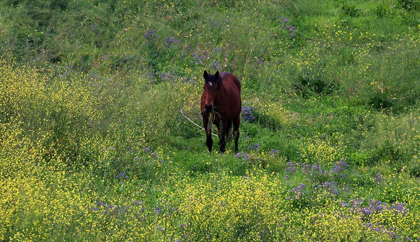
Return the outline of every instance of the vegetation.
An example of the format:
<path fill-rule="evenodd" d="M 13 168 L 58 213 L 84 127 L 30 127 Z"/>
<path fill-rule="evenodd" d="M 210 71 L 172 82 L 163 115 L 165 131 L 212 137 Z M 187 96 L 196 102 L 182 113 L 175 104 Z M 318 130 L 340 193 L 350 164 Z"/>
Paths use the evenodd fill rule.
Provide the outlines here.
<path fill-rule="evenodd" d="M 396 0 L 337 1 L 331 0 L 224 0 L 204 1 L 184 0 L 146 1 L 46 0 L 26 1 L 4 0 L 0 5 L 0 241 L 378 241 L 420 241 L 420 4 L 415 0 Z M 233 153 L 233 144 L 228 145 L 226 154 L 207 153 L 204 133 L 185 119 L 180 110 L 190 119 L 199 124 L 199 99 L 202 89 L 202 74 L 205 69 L 213 74 L 216 70 L 235 73 L 242 82 L 243 113 L 238 155 Z"/>

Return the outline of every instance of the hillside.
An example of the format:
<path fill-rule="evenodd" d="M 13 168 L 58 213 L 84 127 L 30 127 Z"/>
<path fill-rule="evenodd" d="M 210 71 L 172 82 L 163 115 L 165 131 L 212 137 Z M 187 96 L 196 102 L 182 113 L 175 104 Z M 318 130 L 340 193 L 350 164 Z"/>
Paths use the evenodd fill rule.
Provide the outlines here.
<path fill-rule="evenodd" d="M 420 241 L 420 3 L 415 0 L 317 1 L 307 0 L 222 0 L 204 1 L 182 0 L 148 1 L 45 0 L 27 1 L 6 0 L 0 2 L 0 195 L 0 241 L 406 241 Z M 242 83 L 242 111 L 238 154 L 230 143 L 225 154 L 209 153 L 205 144 L 205 133 L 188 120 L 201 125 L 199 101 L 202 92 L 204 69 L 213 75 L 217 70 L 235 74 Z"/>

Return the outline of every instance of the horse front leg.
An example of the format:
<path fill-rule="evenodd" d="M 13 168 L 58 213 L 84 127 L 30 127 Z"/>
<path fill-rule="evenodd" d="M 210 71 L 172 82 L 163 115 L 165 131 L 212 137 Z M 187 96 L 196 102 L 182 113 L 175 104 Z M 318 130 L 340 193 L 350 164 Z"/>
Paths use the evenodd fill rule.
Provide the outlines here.
<path fill-rule="evenodd" d="M 211 153 L 213 144 L 212 133 L 211 125 L 212 125 L 203 115 L 203 125 L 206 132 L 206 144 L 210 153 Z"/>
<path fill-rule="evenodd" d="M 238 144 L 240 132 L 239 133 L 240 117 L 239 115 L 233 119 L 233 135 L 235 146 L 235 153 L 238 153 Z"/>
<path fill-rule="evenodd" d="M 206 143 L 209 151 L 211 154 L 213 143 L 213 141 L 212 136 L 210 131 L 210 134 L 206 134 L 207 136 Z"/>
<path fill-rule="evenodd" d="M 224 153 L 226 149 L 226 138 L 227 122 L 222 120 L 221 120 L 217 123 L 218 131 L 219 141 L 220 153 Z"/>

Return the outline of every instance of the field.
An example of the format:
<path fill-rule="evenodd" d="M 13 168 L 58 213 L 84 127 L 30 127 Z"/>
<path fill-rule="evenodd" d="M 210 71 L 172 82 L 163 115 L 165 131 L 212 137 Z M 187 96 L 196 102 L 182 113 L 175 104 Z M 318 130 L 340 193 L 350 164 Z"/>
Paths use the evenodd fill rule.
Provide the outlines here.
<path fill-rule="evenodd" d="M 187 0 L 115 1 L 38 0 L 32 1 L 5 0 L 0 2 L 0 241 L 420 241 L 420 3 L 416 0 L 220 0 L 203 1 Z M 226 153 L 208 152 L 205 143 L 205 133 L 188 120 L 201 124 L 199 101 L 202 90 L 204 69 L 213 75 L 217 70 L 234 73 L 242 82 L 242 111 L 238 154 L 234 153 L 233 143 L 228 144 Z"/>

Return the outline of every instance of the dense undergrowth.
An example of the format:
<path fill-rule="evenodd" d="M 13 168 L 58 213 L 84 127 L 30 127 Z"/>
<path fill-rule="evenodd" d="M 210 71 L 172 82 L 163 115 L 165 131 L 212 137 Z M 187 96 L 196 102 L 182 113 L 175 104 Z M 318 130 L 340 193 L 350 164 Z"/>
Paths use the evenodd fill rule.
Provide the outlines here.
<path fill-rule="evenodd" d="M 285 0 L 199 1 L 185 0 L 149 1 L 89 1 L 53 0 L 21 1 L 8 0 L 0 2 L 0 241 L 416 241 L 420 240 L 420 103 L 420 5 L 415 1 L 406 0 L 334 1 Z M 226 154 L 207 153 L 204 133 L 185 119 L 181 112 L 196 123 L 200 123 L 198 103 L 202 88 L 202 72 L 230 71 L 241 79 L 243 106 L 239 152 L 234 155 L 231 143 Z"/>

